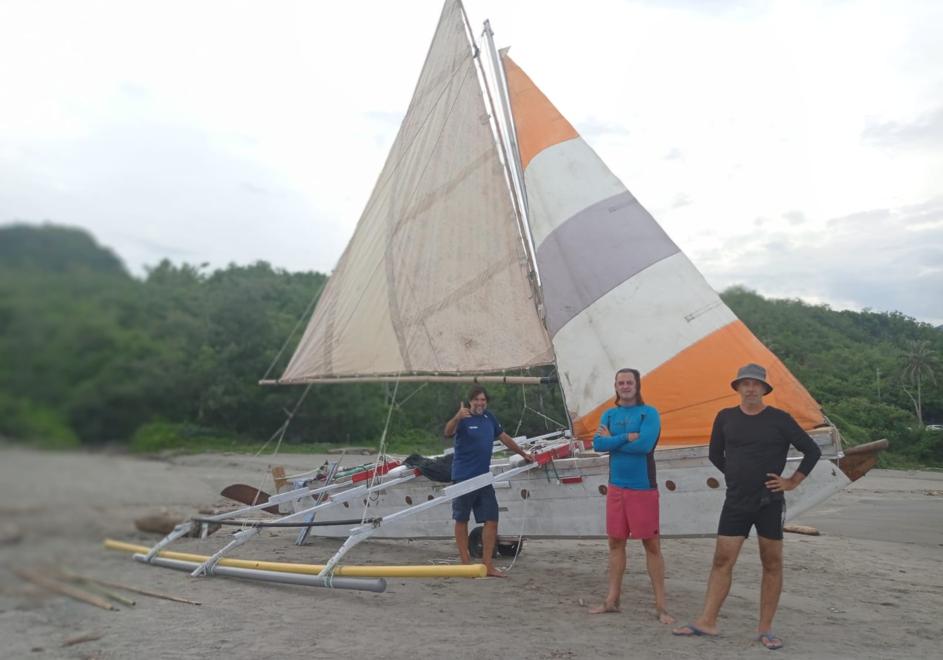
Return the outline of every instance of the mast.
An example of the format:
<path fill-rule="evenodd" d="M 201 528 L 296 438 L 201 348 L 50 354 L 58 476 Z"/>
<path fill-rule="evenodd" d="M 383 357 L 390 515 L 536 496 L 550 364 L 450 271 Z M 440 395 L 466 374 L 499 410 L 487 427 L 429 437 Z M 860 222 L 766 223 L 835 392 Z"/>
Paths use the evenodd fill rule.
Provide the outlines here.
<path fill-rule="evenodd" d="M 520 231 L 529 263 L 529 274 L 534 292 L 538 315 L 546 326 L 543 295 L 531 231 L 529 225 L 529 209 L 515 128 L 506 85 L 507 83 L 493 37 L 490 20 L 484 20 L 483 32 L 488 48 L 489 58 L 494 76 L 494 83 L 500 103 L 501 115 L 497 114 L 486 78 L 485 83 L 486 92 L 494 114 L 502 156 L 505 162 L 511 195 L 514 201 Z M 505 127 L 503 134 L 500 128 L 502 119 Z"/>
<path fill-rule="evenodd" d="M 512 189 L 514 194 L 519 197 L 522 216 L 522 230 L 525 235 L 528 253 L 533 259 L 533 238 L 531 234 L 528 221 L 529 217 L 529 206 L 526 193 L 526 189 L 514 121 L 510 106 L 507 82 L 494 41 L 494 36 L 490 24 L 490 20 L 485 20 L 483 32 L 486 38 L 493 71 L 496 79 L 495 83 L 501 104 L 502 115 L 507 129 L 507 143 L 510 147 L 512 154 L 511 161 L 513 165 Z M 539 285 L 539 272 L 534 258 L 534 268 Z"/>
<path fill-rule="evenodd" d="M 484 81 L 484 86 L 493 114 L 501 152 L 504 160 L 511 194 L 517 214 L 519 228 L 529 262 L 529 280 L 533 289 L 538 316 L 549 334 L 544 303 L 543 293 L 535 251 L 535 245 L 529 222 L 529 208 L 520 153 L 504 68 L 495 45 L 490 20 L 486 19 L 483 26 L 483 34 L 488 47 L 488 51 L 500 103 L 501 115 L 497 115 L 483 66 L 479 63 Z M 574 429 L 573 421 L 567 401 L 566 392 L 558 377 L 553 380 L 558 384 L 569 429 Z M 559 372 L 555 348 L 552 348 L 554 355 L 554 366 Z M 502 118 L 506 129 L 502 137 L 501 124 Z"/>
<path fill-rule="evenodd" d="M 475 41 L 464 4 L 460 3 L 461 10 L 468 38 L 472 48 L 482 88 L 486 98 L 497 145 L 503 162 L 508 188 L 528 262 L 528 279 L 530 283 L 539 317 L 543 320 L 543 306 L 535 255 L 532 248 L 532 241 L 527 223 L 527 202 L 523 187 L 522 173 L 511 114 L 493 38 L 489 20 L 485 20 L 483 34 L 486 38 L 489 58 L 495 79 L 494 86 L 498 93 L 500 104 L 500 114 L 495 103 L 487 73 L 481 60 L 481 51 Z"/>

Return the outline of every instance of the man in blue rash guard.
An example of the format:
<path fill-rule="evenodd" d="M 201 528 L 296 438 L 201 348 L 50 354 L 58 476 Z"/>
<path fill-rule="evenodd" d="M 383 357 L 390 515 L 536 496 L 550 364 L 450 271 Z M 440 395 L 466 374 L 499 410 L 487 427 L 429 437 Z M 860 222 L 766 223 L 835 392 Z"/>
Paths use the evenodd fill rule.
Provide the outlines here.
<path fill-rule="evenodd" d="M 487 409 L 488 395 L 483 387 L 475 385 L 468 392 L 468 407 L 462 402 L 457 413 L 445 424 L 444 433 L 446 437 L 455 436 L 452 469 L 452 482 L 459 482 L 490 472 L 493 442 L 497 440 L 529 462 L 533 460 L 532 456 L 520 448 L 504 430 L 497 418 Z M 483 560 L 489 577 L 506 577 L 493 566 L 493 554 L 497 537 L 498 515 L 498 505 L 493 485 L 489 485 L 456 498 L 452 502 L 455 540 L 462 563 L 471 564 L 468 542 L 468 521 L 473 510 L 476 522 L 484 524 L 482 538 Z"/>
<path fill-rule="evenodd" d="M 620 369 L 615 376 L 615 407 L 603 413 L 593 444 L 595 450 L 610 453 L 610 477 L 607 489 L 606 514 L 609 550 L 608 571 L 608 592 L 604 604 L 590 610 L 593 614 L 619 612 L 622 583 L 626 565 L 627 538 L 641 539 L 646 553 L 646 563 L 654 594 L 656 615 L 661 624 L 670 624 L 676 621 L 666 610 L 664 581 L 665 567 L 659 541 L 659 502 L 655 471 L 654 452 L 660 433 L 660 418 L 656 409 L 644 404 L 641 393 L 640 374 L 636 369 Z"/>

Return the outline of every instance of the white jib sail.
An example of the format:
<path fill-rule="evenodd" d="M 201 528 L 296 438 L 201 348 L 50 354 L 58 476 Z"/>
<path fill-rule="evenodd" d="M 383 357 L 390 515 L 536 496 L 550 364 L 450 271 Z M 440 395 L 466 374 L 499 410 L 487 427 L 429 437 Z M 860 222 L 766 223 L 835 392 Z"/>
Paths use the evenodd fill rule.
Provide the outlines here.
<path fill-rule="evenodd" d="M 478 80 L 460 2 L 451 0 L 446 3 L 414 95 L 378 181 L 354 233 L 280 382 L 302 383 L 335 377 L 363 377 L 408 374 L 487 373 L 553 363 L 552 347 L 538 314 L 528 279 L 528 264 Z"/>

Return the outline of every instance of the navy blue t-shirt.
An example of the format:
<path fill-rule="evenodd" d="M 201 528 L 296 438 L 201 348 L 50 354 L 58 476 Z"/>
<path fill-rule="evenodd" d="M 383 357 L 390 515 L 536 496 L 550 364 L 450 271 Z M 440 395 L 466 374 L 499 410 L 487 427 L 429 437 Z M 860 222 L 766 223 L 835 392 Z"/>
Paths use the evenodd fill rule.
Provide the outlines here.
<path fill-rule="evenodd" d="M 452 480 L 457 482 L 490 472 L 490 467 L 494 440 L 503 433 L 503 428 L 494 415 L 486 409 L 481 415 L 473 415 L 460 421 L 457 427 L 454 444 L 454 454 L 452 466 Z"/>

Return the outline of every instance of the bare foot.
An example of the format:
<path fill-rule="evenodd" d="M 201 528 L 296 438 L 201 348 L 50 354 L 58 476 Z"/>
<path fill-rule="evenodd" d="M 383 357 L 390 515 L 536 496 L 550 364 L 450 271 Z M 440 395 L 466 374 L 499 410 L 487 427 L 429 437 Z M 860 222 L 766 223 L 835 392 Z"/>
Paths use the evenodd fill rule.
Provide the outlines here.
<path fill-rule="evenodd" d="M 670 625 L 676 623 L 676 619 L 672 616 L 665 610 L 661 609 L 656 611 L 658 619 L 661 624 Z"/>
<path fill-rule="evenodd" d="M 486 574 L 488 578 L 489 577 L 507 578 L 507 575 L 506 575 L 497 569 L 493 568 L 494 567 L 489 567 Z"/>
<path fill-rule="evenodd" d="M 621 608 L 618 604 L 614 604 L 604 603 L 605 604 L 589 609 L 589 614 L 617 613 L 621 612 Z"/>

